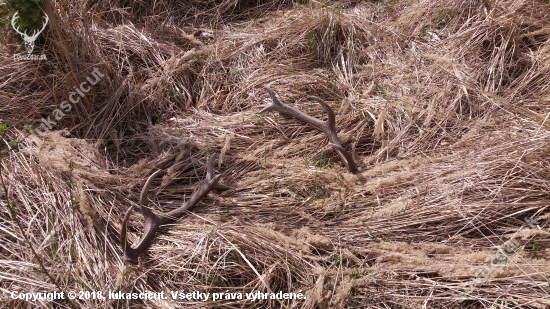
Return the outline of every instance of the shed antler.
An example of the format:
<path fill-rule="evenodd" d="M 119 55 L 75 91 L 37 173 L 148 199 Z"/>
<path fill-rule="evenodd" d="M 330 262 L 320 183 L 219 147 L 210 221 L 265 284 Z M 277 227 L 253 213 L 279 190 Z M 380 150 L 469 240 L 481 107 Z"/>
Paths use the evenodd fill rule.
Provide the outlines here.
<path fill-rule="evenodd" d="M 120 236 L 120 241 L 124 254 L 124 261 L 134 264 L 138 263 L 139 255 L 147 250 L 155 236 L 155 234 L 161 225 L 173 222 L 181 217 L 191 208 L 195 205 L 212 190 L 226 190 L 230 188 L 217 183 L 221 175 L 213 176 L 213 162 L 216 155 L 211 155 L 208 160 L 207 165 L 207 174 L 204 183 L 192 194 L 191 198 L 180 207 L 172 211 L 160 214 L 156 214 L 148 207 L 147 194 L 150 186 L 155 176 L 159 174 L 161 170 L 155 172 L 148 178 L 141 192 L 140 197 L 139 205 L 141 212 L 145 219 L 145 228 L 140 240 L 136 248 L 132 248 L 127 239 L 127 223 L 134 206 L 130 207 L 127 211 L 122 222 L 122 226 Z"/>
<path fill-rule="evenodd" d="M 312 125 L 325 133 L 329 141 L 329 145 L 333 147 L 350 172 L 354 174 L 358 173 L 358 168 L 351 155 L 343 148 L 339 139 L 337 136 L 335 125 L 335 114 L 328 104 L 321 99 L 315 96 L 308 96 L 308 99 L 315 100 L 324 108 L 328 115 L 328 119 L 324 121 L 318 119 L 310 116 L 301 111 L 280 102 L 273 90 L 266 86 L 265 88 L 268 92 L 273 102 L 273 103 L 263 108 L 260 113 L 271 111 L 276 111 L 282 114 L 289 115 Z"/>

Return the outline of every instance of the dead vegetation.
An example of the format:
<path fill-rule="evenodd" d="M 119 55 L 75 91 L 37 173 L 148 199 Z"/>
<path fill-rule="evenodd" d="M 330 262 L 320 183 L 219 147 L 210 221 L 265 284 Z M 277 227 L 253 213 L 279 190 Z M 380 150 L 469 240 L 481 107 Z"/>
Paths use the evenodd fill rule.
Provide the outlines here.
<path fill-rule="evenodd" d="M 108 300 L 38 301 L 31 305 L 60 308 L 539 308 L 550 307 L 550 163 L 550 80 L 550 7 L 547 1 L 516 0 L 490 1 L 263 1 L 215 0 L 185 4 L 169 2 L 56 2 L 47 8 L 49 22 L 43 46 L 35 46 L 35 53 L 47 54 L 47 61 L 13 61 L 13 54 L 24 52 L 24 47 L 0 37 L 0 120 L 13 122 L 2 136 L 0 199 L 0 274 L 1 304 L 7 308 L 28 308 L 29 302 L 11 299 L 9 292 L 87 291 L 158 292 L 304 292 L 306 300 L 223 300 L 202 302 L 168 298 L 164 300 Z M 158 213 L 179 208 L 183 196 L 187 200 L 205 177 L 207 156 L 219 152 L 216 170 L 233 189 L 204 198 L 184 219 L 160 230 L 138 266 L 124 265 L 118 237 L 125 211 L 138 203 L 145 179 L 158 169 L 166 172 L 152 182 L 149 205 Z M 322 132 L 297 120 L 273 113 L 257 114 L 270 100 L 263 86 L 274 88 L 284 103 L 324 120 L 322 107 L 305 99 L 312 94 L 327 102 L 335 112 L 338 137 L 357 162 L 360 173 L 350 174 Z M 34 137 L 22 128 L 51 114 L 92 71 L 95 66 L 106 75 L 55 125 L 54 132 Z M 143 228 L 140 215 L 134 212 L 128 225 L 129 243 L 137 241 Z"/>

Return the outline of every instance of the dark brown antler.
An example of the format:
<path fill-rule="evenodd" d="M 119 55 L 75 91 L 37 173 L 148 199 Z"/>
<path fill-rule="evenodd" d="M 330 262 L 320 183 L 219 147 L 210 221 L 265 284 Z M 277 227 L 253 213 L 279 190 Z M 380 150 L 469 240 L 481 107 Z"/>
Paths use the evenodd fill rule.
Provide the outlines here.
<path fill-rule="evenodd" d="M 191 208 L 195 205 L 212 190 L 226 190 L 230 188 L 217 183 L 222 175 L 217 175 L 213 177 L 213 162 L 216 155 L 211 155 L 208 160 L 207 165 L 207 175 L 203 184 L 196 190 L 188 201 L 178 208 L 169 212 L 157 215 L 152 210 L 147 207 L 147 194 L 152 181 L 155 176 L 159 174 L 161 170 L 155 172 L 148 178 L 141 192 L 139 204 L 141 212 L 145 219 L 145 227 L 141 238 L 136 248 L 132 248 L 127 239 L 127 223 L 134 206 L 130 207 L 127 211 L 122 222 L 122 226 L 120 236 L 120 243 L 123 249 L 125 262 L 129 262 L 133 264 L 137 264 L 139 255 L 147 250 L 155 236 L 155 234 L 161 225 L 175 221 L 181 217 Z"/>
<path fill-rule="evenodd" d="M 313 96 L 308 96 L 308 99 L 315 100 L 324 108 L 328 115 L 327 121 L 323 121 L 310 116 L 292 107 L 286 105 L 279 101 L 274 91 L 266 86 L 265 88 L 268 92 L 273 102 L 273 103 L 263 108 L 260 113 L 271 111 L 276 111 L 280 113 L 294 117 L 312 125 L 325 133 L 329 141 L 329 145 L 333 147 L 350 172 L 354 174 L 358 173 L 358 168 L 351 155 L 341 146 L 341 142 L 337 136 L 335 125 L 335 116 L 333 111 L 328 104 L 327 104 L 320 98 Z"/>

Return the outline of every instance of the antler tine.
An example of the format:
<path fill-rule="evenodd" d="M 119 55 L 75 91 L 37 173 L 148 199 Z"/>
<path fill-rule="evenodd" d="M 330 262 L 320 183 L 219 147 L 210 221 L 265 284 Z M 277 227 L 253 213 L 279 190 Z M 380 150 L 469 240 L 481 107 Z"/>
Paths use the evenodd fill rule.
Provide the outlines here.
<path fill-rule="evenodd" d="M 42 30 L 40 32 L 45 29 L 45 28 L 47 25 L 49 21 L 49 18 L 47 14 L 43 15 L 45 16 L 45 21 L 43 25 Z"/>
<path fill-rule="evenodd" d="M 213 163 L 216 156 L 216 154 L 212 154 L 209 158 L 207 162 L 207 174 L 206 179 L 207 181 L 211 181 L 213 176 Z M 215 190 L 222 191 L 232 189 L 232 187 L 227 186 L 217 183 L 216 183 L 213 189 Z"/>
<path fill-rule="evenodd" d="M 335 122 L 335 115 L 331 107 L 323 100 L 318 97 L 314 96 L 308 96 L 308 99 L 315 100 L 324 108 L 327 113 L 327 119 L 326 123 L 331 133 L 334 133 L 335 138 L 334 142 L 329 142 L 329 145 L 333 147 L 337 152 L 340 157 L 345 164 L 349 171 L 354 174 L 358 173 L 358 169 L 354 161 L 352 156 L 342 147 L 336 133 Z"/>
<path fill-rule="evenodd" d="M 331 146 L 335 149 L 339 156 L 346 166 L 349 171 L 354 174 L 358 173 L 358 168 L 351 155 L 342 147 L 335 128 L 335 114 L 328 104 L 321 99 L 315 96 L 308 96 L 308 98 L 317 102 L 324 108 L 328 115 L 327 121 L 323 121 L 310 116 L 299 110 L 284 104 L 277 99 L 275 92 L 266 86 L 265 88 L 268 92 L 273 102 L 273 103 L 263 108 L 259 113 L 263 113 L 269 111 L 274 111 L 291 116 L 310 124 L 324 132 L 328 139 Z"/>
<path fill-rule="evenodd" d="M 308 96 L 308 99 L 314 100 L 318 102 L 325 110 L 327 113 L 328 118 L 326 122 L 328 126 L 331 130 L 332 131 L 336 132 L 335 123 L 335 115 L 331 107 L 323 100 L 318 97 L 314 96 Z"/>
<path fill-rule="evenodd" d="M 351 173 L 355 174 L 358 173 L 358 169 L 350 153 L 349 153 L 340 145 L 335 144 L 333 143 L 329 143 L 329 145 L 333 147 L 337 152 L 342 159 L 342 157 L 345 159 L 346 165 L 348 169 Z"/>
<path fill-rule="evenodd" d="M 35 39 L 37 38 L 40 33 L 42 33 L 42 32 L 45 28 L 46 27 L 49 20 L 49 18 L 45 13 L 45 22 L 43 24 L 42 28 L 39 30 L 35 30 L 30 38 Z"/>
<path fill-rule="evenodd" d="M 168 221 L 179 218 L 185 214 L 188 210 L 194 206 L 205 196 L 212 190 L 218 190 L 222 191 L 231 188 L 218 184 L 219 178 L 222 176 L 220 175 L 213 176 L 213 164 L 216 154 L 212 154 L 209 158 L 207 162 L 207 174 L 206 178 L 204 182 L 199 189 L 195 191 L 189 200 L 185 202 L 182 206 L 163 215 L 163 219 Z"/>
<path fill-rule="evenodd" d="M 126 212 L 122 222 L 122 225 L 120 235 L 120 244 L 123 249 L 124 254 L 126 259 L 127 252 L 128 250 L 132 250 L 131 246 L 127 240 L 127 223 L 129 219 L 130 215 L 134 208 L 133 204 Z"/>
<path fill-rule="evenodd" d="M 122 222 L 122 227 L 120 235 L 120 241 L 124 254 L 124 260 L 137 265 L 139 256 L 149 245 L 161 224 L 161 218 L 155 214 L 152 210 L 147 207 L 148 202 L 147 199 L 147 194 L 151 185 L 152 181 L 162 170 L 158 170 L 150 175 L 144 185 L 140 194 L 139 206 L 142 214 L 145 219 L 145 223 L 144 232 L 136 248 L 132 248 L 127 239 L 127 225 L 130 215 L 134 208 L 132 205 L 127 211 Z"/>
<path fill-rule="evenodd" d="M 150 175 L 144 185 L 140 194 L 140 201 L 139 199 L 140 210 L 144 215 L 147 213 L 151 213 L 150 209 L 146 207 L 148 205 L 147 196 L 150 187 L 153 179 L 160 173 L 163 171 L 161 170 L 157 170 L 157 171 Z"/>
<path fill-rule="evenodd" d="M 259 113 L 263 113 L 268 111 L 277 110 L 277 108 L 280 108 L 285 106 L 280 102 L 276 96 L 276 95 L 273 90 L 266 86 L 263 88 L 266 89 L 268 92 L 271 98 L 273 103 L 263 108 Z"/>
<path fill-rule="evenodd" d="M 216 188 L 218 182 L 221 175 L 213 176 L 213 161 L 215 157 L 213 154 L 208 160 L 207 167 L 207 176 L 204 183 L 196 190 L 188 201 L 178 208 L 172 211 L 158 215 L 150 209 L 146 207 L 147 201 L 147 194 L 153 178 L 162 171 L 157 171 L 148 178 L 141 192 L 140 199 L 140 203 L 141 212 L 145 219 L 145 227 L 141 238 L 136 248 L 132 248 L 127 239 L 127 223 L 134 206 L 130 207 L 123 218 L 120 236 L 120 243 L 124 252 L 124 261 L 137 264 L 139 255 L 147 250 L 155 236 L 156 232 L 162 224 L 170 223 L 181 217 L 192 207 L 196 204 L 213 189 L 221 190 L 226 186 L 219 185 L 220 187 Z"/>
<path fill-rule="evenodd" d="M 24 33 L 20 31 L 19 30 L 15 25 L 15 21 L 19 16 L 18 12 L 17 12 L 13 15 L 11 23 L 12 23 L 13 28 L 17 33 L 26 37 L 27 36 L 26 31 Z"/>
<path fill-rule="evenodd" d="M 213 163 L 216 156 L 216 154 L 212 154 L 208 159 L 207 164 L 207 170 L 206 181 L 211 181 L 213 177 Z"/>

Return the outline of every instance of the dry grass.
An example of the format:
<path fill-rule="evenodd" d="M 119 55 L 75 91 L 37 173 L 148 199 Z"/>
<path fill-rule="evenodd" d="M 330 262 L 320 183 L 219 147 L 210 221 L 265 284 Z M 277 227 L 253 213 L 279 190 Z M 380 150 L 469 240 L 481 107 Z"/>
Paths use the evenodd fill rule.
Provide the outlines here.
<path fill-rule="evenodd" d="M 256 301 L 110 300 L 39 301 L 30 305 L 51 308 L 423 308 L 548 308 L 550 304 L 550 163 L 550 82 L 547 77 L 550 67 L 550 7 L 547 1 L 519 0 L 320 2 L 214 0 L 195 5 L 166 2 L 103 2 L 91 4 L 56 2 L 48 8 L 50 22 L 45 45 L 36 49 L 49 60 L 15 62 L 12 57 L 20 48 L 3 37 L 0 51 L 0 118 L 14 123 L 3 136 L 2 149 L 9 149 L 0 160 L 0 276 L 1 304 L 7 308 L 28 308 L 29 302 L 10 299 L 8 292 L 81 291 L 106 291 L 294 292 L 303 291 L 307 300 Z M 221 153 L 217 170 L 234 189 L 219 195 L 211 193 L 185 219 L 160 231 L 138 267 L 123 266 L 118 239 L 123 213 L 136 202 L 145 178 L 157 169 L 167 169 L 165 176 L 156 180 L 149 198 L 157 211 L 173 209 L 204 179 L 207 154 Z M 263 85 L 272 87 L 284 102 L 321 117 L 321 108 L 303 98 L 313 94 L 327 101 L 334 109 L 342 145 L 354 155 L 361 171 L 358 175 L 348 174 L 322 133 L 300 122 L 271 113 L 256 114 L 269 101 Z M 36 138 L 22 129 L 50 114 L 95 67 L 106 75 L 54 129 L 59 130 Z M 129 227 L 130 241 L 136 241 L 142 228 L 141 215 L 133 215 Z M 19 145 L 10 149 L 11 135 L 18 135 Z"/>

